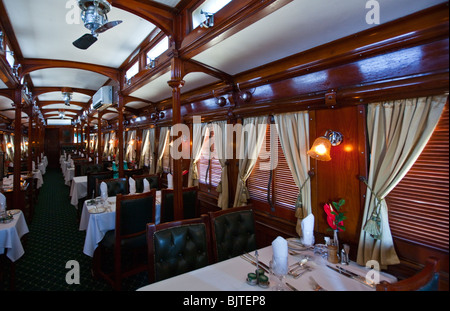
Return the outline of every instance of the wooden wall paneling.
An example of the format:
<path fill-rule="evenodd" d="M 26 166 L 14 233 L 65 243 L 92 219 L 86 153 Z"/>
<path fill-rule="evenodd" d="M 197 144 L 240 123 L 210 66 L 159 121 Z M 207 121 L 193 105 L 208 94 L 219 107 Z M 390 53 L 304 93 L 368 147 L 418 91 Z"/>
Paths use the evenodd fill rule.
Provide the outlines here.
<path fill-rule="evenodd" d="M 321 136 L 328 130 L 338 131 L 342 133 L 343 137 L 343 142 L 338 146 L 332 147 L 331 152 L 331 161 L 326 162 L 314 160 L 315 164 L 315 200 L 312 210 L 316 218 L 316 225 L 315 230 L 331 237 L 332 233 L 327 231 L 328 225 L 326 219 L 326 215 L 323 209 L 324 204 L 344 199 L 346 202 L 342 210 L 346 212 L 347 219 L 343 222 L 347 231 L 339 233 L 341 239 L 356 244 L 359 239 L 360 225 L 360 221 L 363 205 L 361 205 L 361 191 L 360 182 L 357 177 L 361 172 L 362 167 L 365 167 L 365 157 L 359 153 L 365 152 L 365 142 L 364 129 L 360 127 L 364 124 L 362 114 L 359 107 L 350 107 L 322 110 L 316 111 L 315 130 L 317 136 Z"/>

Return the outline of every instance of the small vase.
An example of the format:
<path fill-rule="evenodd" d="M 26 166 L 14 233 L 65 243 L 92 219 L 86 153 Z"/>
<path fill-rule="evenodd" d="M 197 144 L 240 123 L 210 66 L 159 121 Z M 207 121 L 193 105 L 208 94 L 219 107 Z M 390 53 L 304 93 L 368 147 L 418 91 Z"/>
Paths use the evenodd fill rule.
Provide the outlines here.
<path fill-rule="evenodd" d="M 338 254 L 337 256 L 339 257 L 339 243 L 338 234 L 338 230 L 336 230 L 338 229 L 334 230 L 334 244 L 337 248 L 337 254 Z"/>

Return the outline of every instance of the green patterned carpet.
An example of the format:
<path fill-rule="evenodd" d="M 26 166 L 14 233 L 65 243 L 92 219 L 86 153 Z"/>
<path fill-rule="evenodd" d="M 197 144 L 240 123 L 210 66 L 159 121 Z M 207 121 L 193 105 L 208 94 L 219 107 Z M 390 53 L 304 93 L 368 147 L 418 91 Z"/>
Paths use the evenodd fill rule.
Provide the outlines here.
<path fill-rule="evenodd" d="M 65 185 L 61 171 L 57 169 L 48 169 L 44 177 L 44 183 L 40 191 L 32 222 L 27 224 L 30 232 L 24 237 L 25 255 L 16 262 L 15 287 L 17 291 L 109 291 L 113 289 L 105 280 L 94 280 L 91 274 L 92 258 L 83 253 L 85 231 L 78 231 L 77 210 L 70 204 L 69 187 Z M 124 291 L 134 290 L 148 283 L 147 274 L 142 272 L 141 274 L 124 280 L 122 287 Z M 72 260 L 78 261 L 80 268 L 80 284 L 67 284 L 66 275 L 71 272 L 72 266 L 66 267 L 67 262 Z M 0 290 L 8 289 L 9 266 L 2 263 L 3 277 L 0 283 Z"/>

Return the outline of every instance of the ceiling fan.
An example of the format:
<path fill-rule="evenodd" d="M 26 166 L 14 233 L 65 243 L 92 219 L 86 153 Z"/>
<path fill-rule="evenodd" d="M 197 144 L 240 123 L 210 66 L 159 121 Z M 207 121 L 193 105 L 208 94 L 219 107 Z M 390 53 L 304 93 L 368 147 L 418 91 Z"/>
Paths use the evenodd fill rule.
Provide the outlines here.
<path fill-rule="evenodd" d="M 111 4 L 106 0 L 78 0 L 78 4 L 81 10 L 81 18 L 84 23 L 84 26 L 92 32 L 90 34 L 86 34 L 81 37 L 73 42 L 74 46 L 80 49 L 86 50 L 99 39 L 97 39 L 99 33 L 102 33 L 118 25 L 123 22 L 121 20 L 113 21 L 108 21 L 107 14 L 111 9 Z"/>

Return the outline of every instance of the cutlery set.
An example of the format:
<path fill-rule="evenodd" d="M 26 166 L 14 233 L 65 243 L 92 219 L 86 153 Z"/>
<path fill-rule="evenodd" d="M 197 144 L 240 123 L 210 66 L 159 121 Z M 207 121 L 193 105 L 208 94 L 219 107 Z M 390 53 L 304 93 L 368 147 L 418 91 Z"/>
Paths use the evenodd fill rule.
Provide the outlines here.
<path fill-rule="evenodd" d="M 375 283 L 368 281 L 364 277 L 353 272 L 349 270 L 336 265 L 335 268 L 329 265 L 325 265 L 330 269 L 342 275 L 355 280 L 374 289 Z M 299 278 L 306 273 L 313 270 L 307 265 L 308 260 L 309 259 L 305 258 L 289 266 L 288 275 L 290 275 L 295 279 Z M 241 255 L 240 257 L 261 269 L 263 269 L 266 273 L 270 273 L 270 267 L 266 264 L 262 262 L 256 257 L 248 253 Z M 314 291 L 327 291 L 322 287 L 321 287 L 311 275 L 309 278 L 309 283 L 311 287 Z M 298 291 L 295 287 L 290 284 L 286 282 L 287 287 L 294 291 Z"/>

